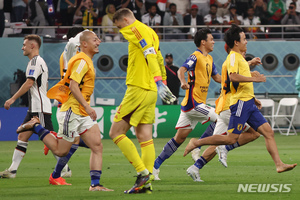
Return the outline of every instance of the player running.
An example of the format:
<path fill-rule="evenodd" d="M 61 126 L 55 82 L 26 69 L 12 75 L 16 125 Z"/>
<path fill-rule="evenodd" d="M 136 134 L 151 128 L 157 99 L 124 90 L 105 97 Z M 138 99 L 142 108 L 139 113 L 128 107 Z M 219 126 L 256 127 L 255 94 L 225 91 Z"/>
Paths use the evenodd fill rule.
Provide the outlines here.
<path fill-rule="evenodd" d="M 253 86 L 253 82 L 266 82 L 266 76 L 262 75 L 251 77 L 250 69 L 242 54 L 247 50 L 247 42 L 245 34 L 241 28 L 236 25 L 233 25 L 225 34 L 225 41 L 231 49 L 231 51 L 227 58 L 228 68 L 227 66 L 230 82 L 231 80 L 230 88 L 232 95 L 230 102 L 230 107 L 231 115 L 228 128 L 227 135 L 216 135 L 198 140 L 194 138 L 192 138 L 185 149 L 184 156 L 188 154 L 190 151 L 198 146 L 209 145 L 223 145 L 236 143 L 241 133 L 246 122 L 255 130 L 265 137 L 266 147 L 274 162 L 278 173 L 279 173 L 291 170 L 298 164 L 286 164 L 281 161 L 274 137 L 274 133 L 270 125 L 258 109 L 255 99 Z"/>

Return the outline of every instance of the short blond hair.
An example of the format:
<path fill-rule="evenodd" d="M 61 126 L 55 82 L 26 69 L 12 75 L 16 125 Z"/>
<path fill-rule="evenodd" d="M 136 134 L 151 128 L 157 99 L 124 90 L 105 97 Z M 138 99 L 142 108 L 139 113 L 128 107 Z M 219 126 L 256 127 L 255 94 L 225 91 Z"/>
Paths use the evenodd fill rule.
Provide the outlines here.
<path fill-rule="evenodd" d="M 134 17 L 134 15 L 132 11 L 130 9 L 126 8 L 122 8 L 118 10 L 117 10 L 114 15 L 113 18 L 113 22 L 121 20 L 123 17 Z"/>

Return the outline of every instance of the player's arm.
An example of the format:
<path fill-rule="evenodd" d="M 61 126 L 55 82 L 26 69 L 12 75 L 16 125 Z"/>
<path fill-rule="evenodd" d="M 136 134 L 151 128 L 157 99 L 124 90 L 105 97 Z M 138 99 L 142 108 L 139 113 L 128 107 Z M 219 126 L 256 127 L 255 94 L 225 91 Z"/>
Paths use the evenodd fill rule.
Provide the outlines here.
<path fill-rule="evenodd" d="M 252 77 L 248 77 L 235 73 L 230 73 L 229 76 L 231 82 L 266 82 L 266 77 L 262 74 L 261 74 L 257 76 Z"/>
<path fill-rule="evenodd" d="M 141 49 L 147 61 L 149 67 L 154 77 L 154 80 L 157 86 L 158 93 L 162 100 L 168 104 L 173 103 L 176 99 L 176 98 L 169 89 L 163 82 L 162 83 L 163 79 L 167 77 L 163 74 L 165 73 L 165 68 L 163 73 L 160 67 L 162 67 L 160 62 L 158 61 L 162 59 L 163 59 L 161 54 L 158 50 L 156 53 L 155 47 L 154 49 L 155 45 L 160 45 L 156 43 L 155 42 L 152 34 L 150 34 L 151 31 L 143 31 L 139 33 L 142 35 L 142 39 L 137 42 L 139 42 L 139 46 Z M 157 54 L 157 53 L 158 52 L 159 56 L 159 58 Z M 164 77 L 161 76 L 163 75 Z"/>
<path fill-rule="evenodd" d="M 80 84 L 84 76 L 87 72 L 88 71 L 88 67 L 84 60 L 79 60 L 75 62 L 73 68 L 72 66 L 72 71 L 70 77 L 70 83 L 69 88 L 72 93 L 74 97 L 84 108 L 87 113 L 91 118 L 92 120 L 96 120 L 97 116 L 95 110 L 92 108 L 90 106 L 86 100 L 84 98 L 80 90 L 79 84 Z"/>
<path fill-rule="evenodd" d="M 190 84 L 193 84 L 191 83 L 187 83 L 185 77 L 185 72 L 189 71 L 193 71 L 197 62 L 197 58 L 194 54 L 190 55 L 179 69 L 177 72 L 177 75 L 179 79 L 181 84 L 181 88 L 185 90 L 186 90 L 190 88 Z"/>
<path fill-rule="evenodd" d="M 9 99 L 5 102 L 4 107 L 4 108 L 8 110 L 9 109 L 11 104 L 12 104 L 19 98 L 27 92 L 33 85 L 35 81 L 33 80 L 35 79 L 28 78 L 27 79 L 16 93 Z"/>
<path fill-rule="evenodd" d="M 250 72 L 252 77 L 260 75 L 261 74 L 257 71 L 252 71 Z"/>
<path fill-rule="evenodd" d="M 167 84 L 166 79 L 167 79 L 166 70 L 164 64 L 164 60 L 160 50 L 158 50 L 157 55 L 157 61 L 158 61 L 161 72 L 162 80 L 165 85 Z"/>
<path fill-rule="evenodd" d="M 219 74 L 215 74 L 217 75 L 213 75 L 212 78 L 213 78 L 215 82 L 220 83 L 221 83 L 221 75 Z"/>
<path fill-rule="evenodd" d="M 234 57 L 236 56 L 235 54 L 231 54 L 230 57 L 230 61 L 229 65 L 230 65 L 228 69 L 229 77 L 231 82 L 266 82 L 266 77 L 262 74 L 261 74 L 257 76 L 252 77 L 248 77 L 238 74 L 239 68 L 239 63 L 237 59 Z"/>
<path fill-rule="evenodd" d="M 190 86 L 187 82 L 185 78 L 185 73 L 187 72 L 187 68 L 182 66 L 182 68 L 181 66 L 177 72 L 179 80 L 180 80 L 181 86 L 182 89 L 186 90 L 190 88 Z"/>
<path fill-rule="evenodd" d="M 211 76 L 214 80 L 215 82 L 220 83 L 221 83 L 221 75 L 219 74 L 215 65 L 213 61 L 212 66 L 212 71 Z"/>
<path fill-rule="evenodd" d="M 248 61 L 249 66 L 254 66 L 262 64 L 261 59 L 258 57 L 253 58 L 252 60 Z"/>
<path fill-rule="evenodd" d="M 255 104 L 259 110 L 260 109 L 262 108 L 261 100 L 260 102 L 259 100 L 255 98 Z"/>
<path fill-rule="evenodd" d="M 87 113 L 91 118 L 92 120 L 96 120 L 97 116 L 95 110 L 90 107 L 90 106 L 84 98 L 80 90 L 79 85 L 76 81 L 72 80 L 70 80 L 70 83 L 69 88 L 75 98 L 84 108 Z"/>
<path fill-rule="evenodd" d="M 154 79 L 157 86 L 158 93 L 162 100 L 168 104 L 170 104 L 176 100 L 176 98 L 169 89 L 163 82 L 161 70 L 158 63 L 157 56 L 157 55 L 153 53 L 149 53 L 144 57 L 146 57 L 148 64 L 154 76 Z M 155 49 L 152 46 L 153 50 Z M 144 50 L 144 54 L 145 56 L 145 52 Z"/>

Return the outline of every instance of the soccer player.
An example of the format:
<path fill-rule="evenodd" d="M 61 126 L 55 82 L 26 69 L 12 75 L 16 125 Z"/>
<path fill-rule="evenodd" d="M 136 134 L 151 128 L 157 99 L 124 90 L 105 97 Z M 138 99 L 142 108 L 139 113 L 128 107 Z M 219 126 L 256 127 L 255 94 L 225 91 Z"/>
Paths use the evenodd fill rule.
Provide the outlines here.
<path fill-rule="evenodd" d="M 291 170 L 298 164 L 286 164 L 281 161 L 274 137 L 274 133 L 270 125 L 258 109 L 256 105 L 253 87 L 253 82 L 266 82 L 266 76 L 262 75 L 251 77 L 250 69 L 247 62 L 241 54 L 247 50 L 247 42 L 244 31 L 237 25 L 233 25 L 225 34 L 225 38 L 224 39 L 227 45 L 231 48 L 231 52 L 227 57 L 227 66 L 229 78 L 231 82 L 230 87 L 232 95 L 230 99 L 230 107 L 231 115 L 228 128 L 227 135 L 216 135 L 198 140 L 194 138 L 192 138 L 185 149 L 184 156 L 188 154 L 190 151 L 198 146 L 207 145 L 231 145 L 236 143 L 241 133 L 246 122 L 255 130 L 264 136 L 267 149 L 275 164 L 277 172 L 279 173 Z"/>
<path fill-rule="evenodd" d="M 50 176 L 49 179 L 49 183 L 53 185 L 71 185 L 67 183 L 66 183 L 65 179 L 61 178 L 62 177 L 71 177 L 72 173 L 67 164 L 71 157 L 75 152 L 78 148 L 78 146 L 89 147 L 79 138 L 81 137 L 76 137 L 73 145 L 72 145 L 70 150 L 67 156 L 63 157 L 58 157 L 57 163 L 53 172 Z M 79 53 L 80 39 L 80 32 L 84 31 L 84 27 L 74 27 L 69 29 L 67 35 L 67 39 L 69 40 L 65 47 L 63 52 L 60 57 L 60 69 L 61 79 L 63 79 L 68 68 L 68 62 L 72 57 L 78 53 Z M 60 108 L 62 104 L 59 101 L 57 111 L 57 119 L 58 121 L 59 111 L 60 113 Z M 49 149 L 45 144 L 44 146 L 44 154 L 47 155 L 49 150 Z M 55 135 L 57 135 L 57 133 L 51 132 Z"/>
<path fill-rule="evenodd" d="M 135 169 L 138 175 L 135 184 L 131 189 L 124 191 L 125 194 L 136 193 L 151 193 L 152 189 L 151 182 L 153 178 L 151 174 L 155 158 L 155 151 L 152 136 L 152 128 L 155 117 L 155 109 L 157 98 L 157 91 L 165 102 L 171 103 L 177 99 L 161 81 L 166 79 L 165 75 L 165 69 L 162 56 L 159 47 L 159 40 L 155 31 L 135 18 L 133 12 L 126 8 L 118 10 L 114 15 L 113 21 L 124 37 L 129 42 L 128 53 L 129 55 L 126 81 L 127 89 L 124 97 L 114 118 L 109 134 L 114 143 L 116 144 Z M 141 157 L 138 153 L 137 149 L 131 140 L 126 136 L 126 132 L 131 128 L 131 125 L 135 127 L 136 136 L 141 147 Z"/>
<path fill-rule="evenodd" d="M 95 33 L 91 31 L 83 31 L 80 37 L 80 46 L 81 52 L 72 57 L 68 63 L 68 68 L 64 78 L 57 84 L 48 91 L 48 96 L 52 97 L 56 94 L 56 99 L 62 103 L 61 109 L 59 115 L 59 130 L 56 138 L 49 134 L 49 131 L 40 125 L 38 118 L 34 118 L 26 124 L 24 124 L 18 128 L 17 132 L 22 132 L 25 130 L 33 130 L 53 153 L 62 157 L 68 154 L 76 137 L 80 136 L 83 140 L 91 149 L 90 162 L 90 169 L 91 185 L 88 191 L 113 191 L 100 184 L 100 177 L 102 173 L 102 157 L 103 147 L 101 140 L 100 131 L 96 121 L 97 116 L 95 110 L 90 105 L 90 96 L 92 95 L 94 87 L 95 77 L 94 67 L 92 59 L 95 54 L 100 53 L 98 48 L 101 42 Z M 63 90 L 61 90 L 63 86 L 65 86 Z"/>
<path fill-rule="evenodd" d="M 53 131 L 53 127 L 51 119 L 51 114 L 52 112 L 50 99 L 46 96 L 47 91 L 48 77 L 48 68 L 43 58 L 39 55 L 39 51 L 41 44 L 41 38 L 37 35 L 26 35 L 24 39 L 22 50 L 23 50 L 23 55 L 28 57 L 30 61 L 27 66 L 26 73 L 26 81 L 16 93 L 9 99 L 4 103 L 4 108 L 8 110 L 13 103 L 20 97 L 28 91 L 29 93 L 29 106 L 28 111 L 23 123 L 30 121 L 33 116 L 38 116 L 41 120 L 41 124 L 46 127 L 49 131 Z M 17 144 L 12 159 L 12 163 L 10 167 L 6 170 L 0 173 L 0 177 L 5 178 L 15 178 L 19 166 L 21 162 L 27 151 L 28 141 L 32 134 L 32 131 L 27 131 L 19 134 Z"/>
<path fill-rule="evenodd" d="M 175 136 L 168 141 L 160 155 L 156 158 L 153 171 L 153 175 L 155 176 L 155 180 L 160 180 L 158 176 L 159 172 L 159 168 L 163 162 L 171 156 L 185 140 L 189 133 L 194 129 L 198 122 L 205 123 L 209 121 L 213 122 L 209 126 L 203 135 L 204 137 L 213 132 L 215 122 L 217 119 L 217 115 L 214 110 L 214 108 L 205 104 L 209 85 L 212 77 L 217 83 L 221 83 L 221 77 L 218 73 L 213 61 L 213 58 L 208 53 L 214 50 L 214 41 L 211 32 L 208 28 L 204 28 L 195 33 L 194 42 L 197 48 L 195 52 L 189 56 L 185 62 L 178 71 L 178 76 L 181 83 L 181 88 L 186 90 L 186 94 L 181 104 L 181 112 L 176 126 L 177 132 Z M 185 79 L 185 72 L 188 72 L 188 83 Z"/>
<path fill-rule="evenodd" d="M 196 162 L 189 167 L 187 171 L 190 171 L 189 175 L 193 180 L 198 182 L 202 182 L 199 171 L 201 169 L 209 162 L 214 158 L 217 152 L 219 155 L 219 160 L 223 166 L 227 167 L 227 153 L 232 150 L 238 147 L 246 144 L 258 138 L 261 135 L 257 132 L 247 124 L 243 127 L 244 132 L 241 135 L 236 143 L 231 145 L 213 146 L 209 146 L 203 153 L 199 160 L 200 162 Z M 219 97 L 216 103 L 216 113 L 218 114 L 217 119 L 216 125 L 213 134 L 226 134 L 230 117 L 230 109 L 229 109 L 231 93 L 230 90 L 230 81 L 228 77 L 227 65 L 228 59 L 222 64 L 222 71 L 221 92 Z M 249 66 L 261 64 L 260 58 L 256 57 L 249 61 L 248 62 Z M 255 71 L 250 73 L 253 77 L 259 75 L 259 72 Z M 230 53 L 230 49 L 226 43 L 225 45 L 225 49 L 228 54 Z"/>

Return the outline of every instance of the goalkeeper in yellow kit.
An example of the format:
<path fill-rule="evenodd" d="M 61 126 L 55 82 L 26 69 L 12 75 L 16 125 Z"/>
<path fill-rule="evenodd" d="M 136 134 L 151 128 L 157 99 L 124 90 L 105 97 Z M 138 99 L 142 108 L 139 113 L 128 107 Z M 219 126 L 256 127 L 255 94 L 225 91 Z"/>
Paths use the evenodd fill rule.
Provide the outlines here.
<path fill-rule="evenodd" d="M 129 42 L 128 51 L 128 64 L 126 81 L 127 89 L 124 97 L 114 118 L 109 134 L 115 144 L 120 148 L 122 152 L 136 170 L 138 175 L 135 185 L 130 189 L 123 192 L 127 194 L 134 193 L 152 193 L 151 181 L 153 176 L 151 175 L 155 158 L 155 151 L 152 136 L 152 127 L 155 117 L 155 107 L 157 99 L 157 91 L 164 102 L 171 103 L 177 99 L 170 91 L 167 86 L 162 82 L 166 80 L 165 70 L 162 56 L 159 47 L 159 40 L 157 34 L 149 27 L 137 20 L 129 9 L 124 8 L 119 10 L 114 14 L 113 21 L 125 38 Z M 141 147 L 141 157 L 134 144 L 126 135 L 131 126 L 135 126 L 136 136 Z"/>

